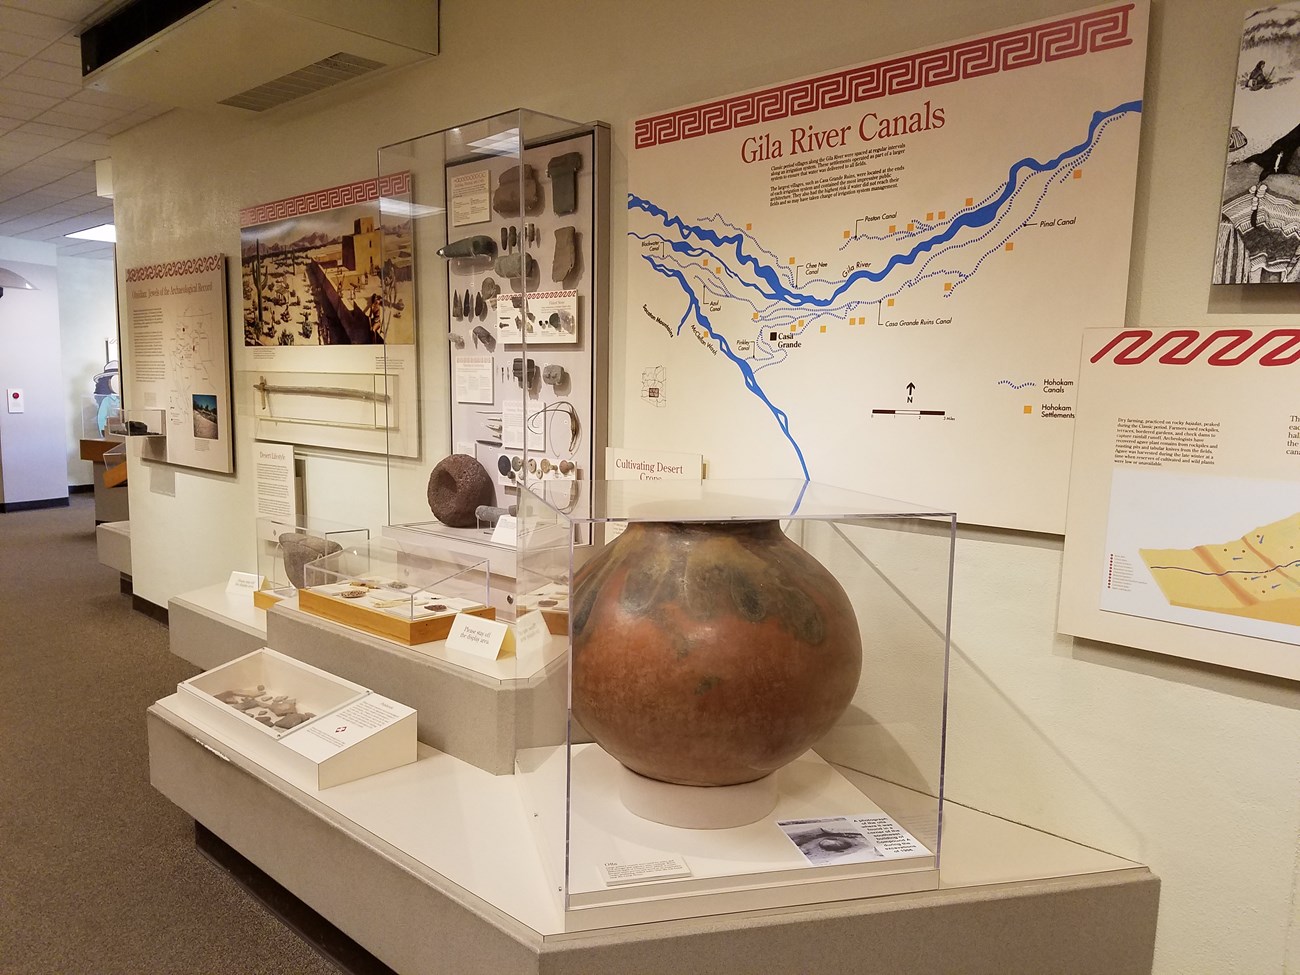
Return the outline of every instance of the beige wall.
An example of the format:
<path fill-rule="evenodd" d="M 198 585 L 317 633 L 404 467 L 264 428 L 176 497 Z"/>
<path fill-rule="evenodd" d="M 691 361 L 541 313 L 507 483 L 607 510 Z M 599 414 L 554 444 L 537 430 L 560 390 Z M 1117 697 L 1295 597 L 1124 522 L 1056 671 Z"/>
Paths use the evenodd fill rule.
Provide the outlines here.
<path fill-rule="evenodd" d="M 1058 636 L 1053 628 L 1062 548 L 1059 539 L 971 528 L 958 544 L 950 716 L 949 797 L 1149 864 L 1164 880 L 1156 968 L 1163 975 L 1300 972 L 1300 687 Z M 444 54 L 430 62 L 249 121 L 221 122 L 175 112 L 118 137 L 113 144 L 120 267 L 215 252 L 238 254 L 238 207 L 370 175 L 378 146 L 520 105 L 575 119 L 603 119 L 614 126 L 614 202 L 624 199 L 630 120 L 644 113 L 1075 9 L 1079 0 L 845 0 L 795 4 L 770 0 L 641 3 L 501 0 L 493 4 L 443 0 Z M 1295 288 L 1211 289 L 1208 282 L 1241 18 L 1251 0 L 1155 0 L 1153 12 L 1129 304 L 1131 324 L 1294 321 Z M 253 569 L 249 418 L 236 417 L 238 477 L 228 478 L 134 465 L 130 483 L 137 592 L 153 601 L 224 578 L 231 569 Z M 324 516 L 345 510 L 377 526 L 385 521 L 386 480 L 381 461 L 317 454 L 307 458 L 309 510 Z M 611 443 L 621 443 L 625 265 L 616 248 L 612 269 L 613 299 Z M 626 231 L 626 216 L 614 206 L 613 240 Z"/>

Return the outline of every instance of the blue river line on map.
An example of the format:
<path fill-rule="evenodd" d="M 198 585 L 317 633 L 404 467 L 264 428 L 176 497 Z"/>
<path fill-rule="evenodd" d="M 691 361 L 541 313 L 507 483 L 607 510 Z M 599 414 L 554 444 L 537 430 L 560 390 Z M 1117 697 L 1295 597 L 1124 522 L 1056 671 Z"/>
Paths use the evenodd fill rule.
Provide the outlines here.
<path fill-rule="evenodd" d="M 1011 164 L 1005 184 L 978 205 L 956 215 L 941 232 L 917 241 L 908 251 L 892 255 L 880 270 L 855 269 L 824 299 L 786 287 L 776 266 L 765 264 L 745 250 L 746 235 L 717 213 L 711 219 L 736 232 L 725 236 L 703 226 L 689 224 L 651 201 L 629 192 L 627 208 L 658 219 L 666 229 L 677 229 L 682 239 L 672 240 L 654 235 L 676 254 L 702 258 L 707 251 L 688 241 L 692 238 L 717 249 L 734 250 L 735 259 L 769 287 L 770 291 L 740 278 L 734 269 L 722 265 L 727 275 L 771 300 L 795 307 L 828 308 L 859 281 L 881 282 L 898 266 L 913 264 L 919 257 L 953 240 L 963 230 L 982 228 L 996 223 L 1003 215 L 1003 207 L 1014 200 L 1026 178 L 1055 170 L 1065 163 L 1091 152 L 1098 134 L 1113 119 L 1142 111 L 1142 100 L 1134 100 L 1092 115 L 1086 140 L 1044 162 L 1028 156 Z M 790 417 L 770 400 L 758 382 L 753 364 L 734 353 L 725 337 L 714 329 L 684 273 L 649 254 L 641 256 L 656 273 L 676 281 L 689 302 L 676 331 L 679 335 L 692 316 L 740 371 L 746 388 L 756 396 L 773 415 L 783 435 L 791 444 L 805 480 L 811 477 L 805 457 L 790 429 Z M 629 238 L 645 241 L 651 236 L 628 232 Z M 769 258 L 775 256 L 754 242 L 753 246 Z M 766 329 L 776 323 L 769 319 L 765 325 Z M 758 368 L 774 363 L 771 359 Z"/>

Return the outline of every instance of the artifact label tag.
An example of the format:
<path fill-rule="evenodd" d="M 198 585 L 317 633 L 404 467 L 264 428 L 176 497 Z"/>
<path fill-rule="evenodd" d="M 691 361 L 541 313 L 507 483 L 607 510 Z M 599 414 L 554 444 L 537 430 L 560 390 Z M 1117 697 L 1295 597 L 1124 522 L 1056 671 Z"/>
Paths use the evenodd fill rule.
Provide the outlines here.
<path fill-rule="evenodd" d="M 527 661 L 534 661 L 540 666 L 550 635 L 546 621 L 540 610 L 533 610 L 518 617 L 515 624 L 516 652 L 521 664 Z"/>
<path fill-rule="evenodd" d="M 359 700 L 283 738 L 282 743 L 292 750 L 315 762 L 319 763 L 415 714 L 415 709 L 372 692 Z"/>
<path fill-rule="evenodd" d="M 230 594 L 246 591 L 250 592 L 258 589 L 262 583 L 261 577 L 256 573 L 233 571 L 230 575 L 227 586 L 225 591 Z"/>
<path fill-rule="evenodd" d="M 486 619 L 462 613 L 456 616 L 446 641 L 447 648 L 490 660 L 494 660 L 514 652 L 514 637 L 508 624 L 504 622 Z"/>
<path fill-rule="evenodd" d="M 495 544 L 514 547 L 517 543 L 517 516 L 503 515 L 498 521 L 492 533 L 491 541 Z"/>
<path fill-rule="evenodd" d="M 601 863 L 599 867 L 604 881 L 607 886 L 626 884 L 653 880 L 691 876 L 691 872 L 682 857 L 672 857 L 658 860 L 630 863 L 612 861 Z"/>

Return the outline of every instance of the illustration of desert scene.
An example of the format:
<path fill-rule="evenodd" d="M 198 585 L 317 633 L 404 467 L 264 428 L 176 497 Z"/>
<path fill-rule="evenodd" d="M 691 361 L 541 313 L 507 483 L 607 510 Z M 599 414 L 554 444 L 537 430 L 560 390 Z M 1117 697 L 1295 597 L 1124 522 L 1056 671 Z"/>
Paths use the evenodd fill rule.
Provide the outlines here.
<path fill-rule="evenodd" d="M 193 435 L 197 438 L 215 440 L 219 438 L 217 397 L 213 395 L 201 394 L 192 394 Z"/>
<path fill-rule="evenodd" d="M 362 204 L 246 227 L 241 232 L 241 266 L 245 346 L 348 345 L 371 344 L 410 345 L 414 343 L 411 224 L 409 218 L 383 219 L 374 204 Z"/>
<path fill-rule="evenodd" d="M 1228 542 L 1200 545 L 1187 550 L 1143 549 L 1139 553 L 1168 602 L 1175 606 L 1300 626 L 1300 512 L 1273 523 L 1253 529 L 1240 538 Z"/>
<path fill-rule="evenodd" d="M 1300 70 L 1300 2 L 1273 5 L 1247 14 L 1244 24 L 1226 166 L 1212 282 L 1219 285 L 1300 281 L 1300 131 L 1300 85 L 1294 82 Z"/>

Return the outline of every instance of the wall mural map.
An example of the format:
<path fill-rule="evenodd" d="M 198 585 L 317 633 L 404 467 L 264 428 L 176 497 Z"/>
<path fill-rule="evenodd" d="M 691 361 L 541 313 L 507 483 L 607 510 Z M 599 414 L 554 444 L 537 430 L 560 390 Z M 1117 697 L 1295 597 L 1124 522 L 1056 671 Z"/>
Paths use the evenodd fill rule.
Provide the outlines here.
<path fill-rule="evenodd" d="M 1062 532 L 1080 336 L 1084 326 L 1124 322 L 1149 7 L 1141 2 L 1115 4 L 638 120 L 629 166 L 629 289 L 628 386 L 640 393 L 627 406 L 627 445 L 702 451 L 712 477 L 799 476 L 956 510 L 963 521 Z"/>

